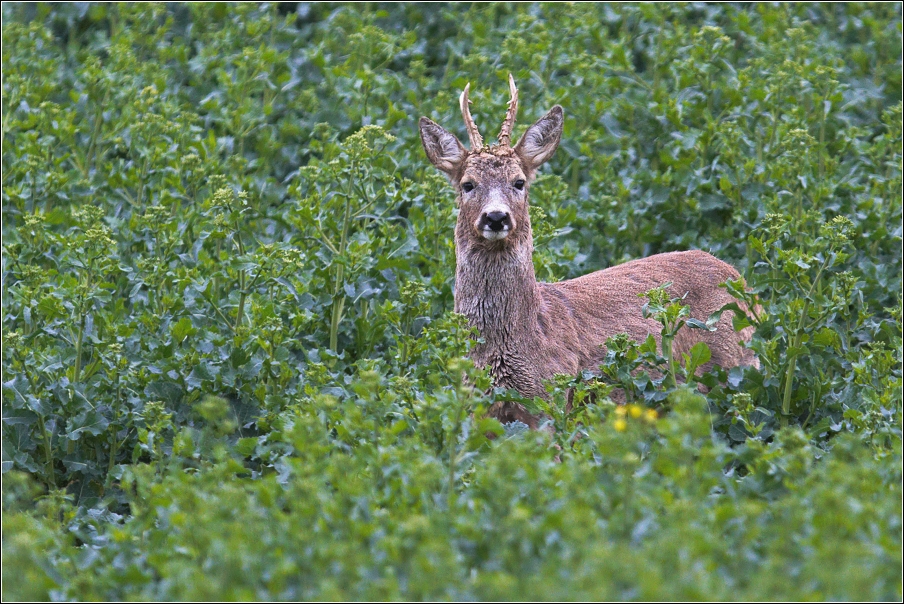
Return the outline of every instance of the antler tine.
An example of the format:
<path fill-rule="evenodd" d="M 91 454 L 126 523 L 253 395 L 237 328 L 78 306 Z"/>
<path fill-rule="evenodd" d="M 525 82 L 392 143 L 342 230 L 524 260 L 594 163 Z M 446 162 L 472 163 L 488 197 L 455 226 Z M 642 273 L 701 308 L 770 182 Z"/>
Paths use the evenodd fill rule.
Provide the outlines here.
<path fill-rule="evenodd" d="M 510 147 L 512 131 L 515 123 L 518 105 L 518 92 L 511 72 L 509 75 L 509 84 L 511 100 L 509 101 L 507 113 L 502 125 L 498 139 L 501 146 Z"/>
<path fill-rule="evenodd" d="M 479 151 L 483 146 L 483 140 L 471 116 L 469 108 L 470 101 L 468 98 L 470 84 L 468 82 L 460 96 L 460 105 L 462 114 L 468 134 L 470 142 L 471 151 Z"/>

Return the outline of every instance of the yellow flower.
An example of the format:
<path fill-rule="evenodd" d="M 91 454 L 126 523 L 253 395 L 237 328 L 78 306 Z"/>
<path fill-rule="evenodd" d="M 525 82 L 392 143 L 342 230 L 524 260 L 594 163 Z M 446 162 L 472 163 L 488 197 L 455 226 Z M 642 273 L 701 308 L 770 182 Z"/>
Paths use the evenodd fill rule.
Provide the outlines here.
<path fill-rule="evenodd" d="M 627 428 L 627 422 L 623 419 L 617 419 L 613 422 L 613 426 L 617 432 L 624 432 Z"/>
<path fill-rule="evenodd" d="M 623 406 L 617 406 L 615 410 L 616 415 L 620 417 L 624 417 L 627 413 L 627 409 Z"/>
<path fill-rule="evenodd" d="M 628 405 L 628 410 L 632 418 L 640 418 L 643 413 L 641 406 L 634 404 Z"/>
<path fill-rule="evenodd" d="M 656 411 L 652 409 L 648 409 L 645 413 L 644 415 L 646 420 L 651 423 L 655 422 L 658 418 L 658 415 Z"/>

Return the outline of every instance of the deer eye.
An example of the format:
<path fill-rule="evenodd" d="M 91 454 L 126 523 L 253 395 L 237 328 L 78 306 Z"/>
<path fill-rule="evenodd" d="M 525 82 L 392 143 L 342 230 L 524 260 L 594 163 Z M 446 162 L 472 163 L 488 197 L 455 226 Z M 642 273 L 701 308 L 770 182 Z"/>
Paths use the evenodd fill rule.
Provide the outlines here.
<path fill-rule="evenodd" d="M 525 185 L 525 181 L 523 179 L 519 179 L 514 182 L 514 187 L 519 190 L 523 190 L 523 189 Z"/>
<path fill-rule="evenodd" d="M 469 192 L 473 190 L 475 186 L 472 182 L 468 181 L 463 183 L 462 182 L 462 187 L 465 192 Z"/>

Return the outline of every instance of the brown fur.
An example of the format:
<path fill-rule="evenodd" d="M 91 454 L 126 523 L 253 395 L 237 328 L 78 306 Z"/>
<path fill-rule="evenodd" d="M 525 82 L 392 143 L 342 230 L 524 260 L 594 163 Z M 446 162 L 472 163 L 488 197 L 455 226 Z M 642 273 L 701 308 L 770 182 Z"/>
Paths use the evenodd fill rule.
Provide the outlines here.
<path fill-rule="evenodd" d="M 457 138 L 426 118 L 421 118 L 421 137 L 430 161 L 448 175 L 458 192 L 459 216 L 455 231 L 457 265 L 455 299 L 455 311 L 465 315 L 479 331 L 484 341 L 473 349 L 472 357 L 476 364 L 488 367 L 497 386 L 512 388 L 526 396 L 547 397 L 541 382 L 557 373 L 574 374 L 583 369 L 596 369 L 605 357 L 605 340 L 622 332 L 641 342 L 651 333 L 660 342 L 660 325 L 654 319 L 642 319 L 640 293 L 671 281 L 668 290 L 672 297 L 684 296 L 692 317 L 702 320 L 734 299 L 717 284 L 740 276 L 734 268 L 703 251 L 670 252 L 633 261 L 560 283 L 537 282 L 532 262 L 533 243 L 528 207 L 529 184 L 539 166 L 553 154 L 562 132 L 563 114 L 558 105 L 531 127 L 513 149 L 505 145 L 466 151 Z M 697 342 L 706 342 L 712 353 L 711 361 L 700 370 L 705 371 L 714 363 L 722 366 L 757 365 L 756 357 L 741 344 L 753 335 L 750 326 L 739 333 L 732 329 L 730 312 L 723 315 L 714 332 L 685 328 L 678 333 L 673 344 L 674 355 L 685 353 Z M 489 413 L 503 422 L 520 420 L 535 428 L 539 419 L 515 403 L 497 403 Z M 496 240 L 487 239 L 487 213 L 504 207 L 510 226 L 506 237 Z M 475 185 L 470 193 L 463 188 L 463 182 Z M 523 179 L 523 191 L 513 185 Z"/>

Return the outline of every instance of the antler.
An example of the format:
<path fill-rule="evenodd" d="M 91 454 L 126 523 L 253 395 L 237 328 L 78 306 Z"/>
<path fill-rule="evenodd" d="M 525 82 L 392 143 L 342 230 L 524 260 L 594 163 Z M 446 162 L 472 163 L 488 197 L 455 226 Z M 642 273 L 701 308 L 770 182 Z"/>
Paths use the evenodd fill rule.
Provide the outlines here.
<path fill-rule="evenodd" d="M 516 117 L 518 105 L 518 92 L 513 77 L 510 72 L 509 77 L 509 83 L 511 100 L 509 101 L 507 113 L 502 125 L 498 140 L 500 146 L 510 147 L 511 137 L 512 132 Z"/>
<path fill-rule="evenodd" d="M 460 105 L 462 114 L 466 127 L 470 141 L 470 146 L 472 151 L 479 151 L 483 146 L 483 140 L 476 125 L 473 120 L 470 113 L 469 106 L 470 102 L 468 98 L 470 84 L 468 82 L 460 96 Z"/>

